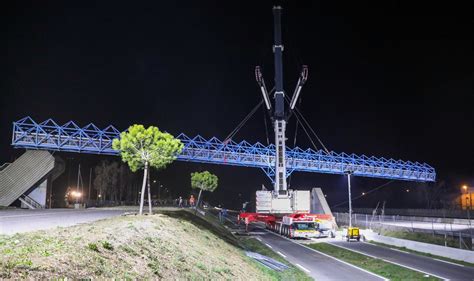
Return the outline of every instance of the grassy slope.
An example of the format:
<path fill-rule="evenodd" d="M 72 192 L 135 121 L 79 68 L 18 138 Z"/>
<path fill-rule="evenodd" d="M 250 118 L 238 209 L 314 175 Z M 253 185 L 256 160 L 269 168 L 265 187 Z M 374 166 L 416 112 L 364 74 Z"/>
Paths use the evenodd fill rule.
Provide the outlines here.
<path fill-rule="evenodd" d="M 186 211 L 161 211 L 158 215 L 139 217 L 135 216 L 117 217 L 78 226 L 6 236 L 0 236 L 0 278 L 55 278 L 60 277 L 77 278 L 93 278 L 204 279 L 213 279 L 290 280 L 310 280 L 304 272 L 292 266 L 286 272 L 274 272 L 244 255 L 243 248 L 268 255 L 282 261 L 284 260 L 254 238 L 236 238 L 214 218 L 210 216 L 203 218 Z"/>
<path fill-rule="evenodd" d="M 379 259 L 376 259 L 344 249 L 325 243 L 309 244 L 308 246 L 310 247 L 345 261 L 382 276 L 391 280 L 440 280 L 434 277 L 424 277 L 424 274 L 419 272 L 386 262 Z"/>
<path fill-rule="evenodd" d="M 219 235 L 218 233 L 199 226 L 199 222 L 188 220 L 189 214 L 182 212 L 174 212 L 175 216 L 160 214 L 152 216 L 139 217 L 131 216 L 113 218 L 77 226 L 0 237 L 0 278 L 49 278 L 53 277 L 86 278 L 144 278 L 185 279 L 244 279 L 250 276 L 254 279 L 269 279 L 269 275 L 254 262 L 247 258 L 231 237 Z M 200 224 L 207 224 L 202 219 Z"/>
<path fill-rule="evenodd" d="M 302 270 L 291 264 L 268 247 L 261 242 L 253 238 L 244 236 L 233 236 L 219 221 L 217 217 L 210 212 L 209 211 L 205 217 L 199 215 L 200 219 L 183 212 L 184 213 L 170 213 L 170 215 L 179 215 L 193 220 L 193 223 L 201 224 L 204 227 L 210 229 L 220 236 L 232 243 L 236 244 L 248 251 L 253 251 L 272 258 L 289 266 L 289 269 L 282 272 L 279 272 L 271 270 L 258 263 L 256 265 L 272 279 L 277 280 L 314 280 L 306 274 Z M 224 224 L 228 227 L 234 227 L 233 223 L 226 220 Z"/>

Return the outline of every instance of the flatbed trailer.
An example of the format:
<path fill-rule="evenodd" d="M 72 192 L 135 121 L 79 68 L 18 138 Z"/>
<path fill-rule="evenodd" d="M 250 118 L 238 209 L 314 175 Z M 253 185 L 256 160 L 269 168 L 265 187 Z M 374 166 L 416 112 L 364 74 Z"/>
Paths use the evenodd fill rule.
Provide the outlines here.
<path fill-rule="evenodd" d="M 265 223 L 266 228 L 281 235 L 292 239 L 297 238 L 303 238 L 310 239 L 308 238 L 335 237 L 335 230 L 333 226 L 333 218 L 331 215 L 321 214 L 316 214 L 300 213 L 281 215 L 254 213 L 240 213 L 238 217 L 239 223 L 243 221 L 247 226 L 253 222 L 261 222 Z"/>

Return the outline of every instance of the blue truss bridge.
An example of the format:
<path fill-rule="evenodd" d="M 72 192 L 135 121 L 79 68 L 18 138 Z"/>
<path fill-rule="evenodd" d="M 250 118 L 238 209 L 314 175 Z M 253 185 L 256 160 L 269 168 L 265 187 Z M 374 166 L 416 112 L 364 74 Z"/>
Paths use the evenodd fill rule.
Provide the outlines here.
<path fill-rule="evenodd" d="M 368 156 L 333 152 L 328 153 L 322 150 L 303 149 L 296 147 L 287 149 L 287 162 L 288 176 L 295 171 L 334 174 L 343 174 L 350 171 L 356 176 L 410 181 L 429 182 L 435 181 L 436 175 L 435 169 L 428 164 L 415 162 L 373 157 Z M 120 131 L 111 125 L 104 129 L 100 129 L 92 123 L 80 128 L 73 120 L 59 126 L 52 118 L 38 124 L 31 117 L 26 117 L 13 123 L 12 145 L 16 148 L 96 154 L 118 155 L 118 151 L 112 149 L 112 139 L 120 137 Z M 184 161 L 261 168 L 270 179 L 274 180 L 275 147 L 273 144 L 266 146 L 260 143 L 251 144 L 245 141 L 239 142 L 232 141 L 224 142 L 215 137 L 208 139 L 198 136 L 190 138 L 184 134 L 177 135 L 184 145 L 183 151 L 176 160 Z"/>

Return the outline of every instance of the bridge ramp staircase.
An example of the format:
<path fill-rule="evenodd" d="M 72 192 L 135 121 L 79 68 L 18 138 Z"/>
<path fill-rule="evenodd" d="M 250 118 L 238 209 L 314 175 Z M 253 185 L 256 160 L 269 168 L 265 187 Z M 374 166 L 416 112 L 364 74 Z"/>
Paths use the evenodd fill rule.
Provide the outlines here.
<path fill-rule="evenodd" d="M 55 168 L 55 158 L 49 151 L 39 150 L 28 150 L 15 161 L 2 169 L 0 172 L 0 206 L 8 206 L 15 202 L 18 199 L 25 205 L 30 208 L 38 208 L 43 206 L 36 202 L 26 194 L 35 186 L 46 178 Z"/>

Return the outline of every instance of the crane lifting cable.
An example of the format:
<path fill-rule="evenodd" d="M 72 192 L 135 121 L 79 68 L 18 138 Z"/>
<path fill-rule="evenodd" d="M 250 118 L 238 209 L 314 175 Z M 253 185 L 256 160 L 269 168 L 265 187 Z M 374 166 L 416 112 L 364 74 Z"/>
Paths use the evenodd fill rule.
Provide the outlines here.
<path fill-rule="evenodd" d="M 330 154 L 330 152 L 321 140 L 309 123 L 299 110 L 299 109 L 295 107 L 295 112 L 300 115 L 300 116 L 305 123 L 316 138 L 323 148 L 327 154 Z"/>
<path fill-rule="evenodd" d="M 237 133 L 245 124 L 253 115 L 263 103 L 263 100 L 261 100 L 252 110 L 234 129 L 229 135 L 225 138 L 224 143 L 225 144 L 237 134 Z"/>
<path fill-rule="evenodd" d="M 297 117 L 298 122 L 301 126 L 301 127 L 305 133 L 311 143 L 316 151 L 320 150 L 319 149 L 310 133 L 308 131 L 305 125 L 298 114 L 295 114 L 296 119 Z M 326 152 L 329 154 L 329 151 L 323 146 L 324 147 Z M 289 104 L 289 101 L 287 97 L 286 100 Z M 321 144 L 322 144 L 320 140 L 319 140 Z M 296 107 L 295 108 L 296 110 Z"/>
<path fill-rule="evenodd" d="M 309 127 L 308 128 L 311 132 L 316 138 L 319 143 L 323 148 L 327 154 L 330 154 L 330 152 L 321 140 L 309 123 L 306 119 L 302 114 L 300 110 L 295 106 L 293 111 L 295 114 L 295 116 L 299 121 L 302 126 L 301 126 L 306 133 L 312 144 L 316 147 L 316 145 L 314 143 L 313 139 L 307 132 L 305 126 Z M 290 103 L 289 98 L 288 99 L 285 95 L 286 102 Z"/>
<path fill-rule="evenodd" d="M 297 136 L 298 130 L 299 121 L 300 120 L 296 119 L 294 138 L 293 143 L 293 147 L 296 147 Z M 291 173 L 288 179 L 288 186 L 290 189 L 291 185 L 292 175 Z M 301 104 L 301 99 L 300 102 Z"/>
<path fill-rule="evenodd" d="M 266 140 L 266 144 L 268 145 L 270 144 L 269 135 L 268 129 L 267 118 L 265 110 L 263 110 L 263 117 L 265 128 Z"/>

